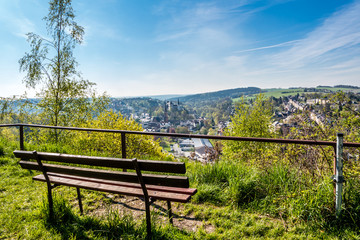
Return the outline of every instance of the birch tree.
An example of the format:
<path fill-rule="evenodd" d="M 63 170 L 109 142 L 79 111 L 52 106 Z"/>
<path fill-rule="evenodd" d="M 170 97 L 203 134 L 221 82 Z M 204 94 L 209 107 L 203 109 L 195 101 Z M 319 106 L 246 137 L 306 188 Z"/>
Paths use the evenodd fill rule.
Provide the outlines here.
<path fill-rule="evenodd" d="M 75 22 L 75 15 L 71 4 L 71 0 L 53 0 L 49 2 L 49 12 L 45 19 L 48 36 L 46 37 L 33 33 L 28 33 L 27 35 L 31 50 L 24 55 L 19 61 L 20 66 L 20 70 L 26 73 L 23 81 L 28 88 L 33 88 L 37 90 L 37 97 L 42 98 L 39 104 L 41 120 L 43 124 L 50 124 L 55 126 L 62 125 L 70 126 L 78 124 L 83 119 L 92 115 L 89 109 L 93 104 L 104 104 L 105 98 L 93 98 L 95 94 L 93 87 L 95 84 L 82 78 L 80 73 L 77 69 L 78 63 L 73 55 L 73 51 L 76 46 L 82 43 L 85 29 Z"/>

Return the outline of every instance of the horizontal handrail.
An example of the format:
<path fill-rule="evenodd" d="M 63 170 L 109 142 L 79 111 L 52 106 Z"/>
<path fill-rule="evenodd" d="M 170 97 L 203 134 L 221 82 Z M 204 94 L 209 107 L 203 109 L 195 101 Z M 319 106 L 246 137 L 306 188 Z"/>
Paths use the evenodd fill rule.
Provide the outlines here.
<path fill-rule="evenodd" d="M 221 136 L 207 135 L 190 134 L 170 133 L 152 132 L 132 131 L 126 130 L 106 129 L 88 128 L 72 127 L 56 126 L 33 124 L 22 124 L 0 124 L 0 127 L 29 127 L 40 128 L 57 129 L 64 130 L 81 131 L 94 132 L 115 133 L 145 135 L 160 136 L 167 137 L 190 138 L 197 138 L 206 139 L 223 140 L 244 141 L 265 142 L 274 143 L 293 144 L 312 145 L 316 145 L 329 146 L 336 147 L 336 142 L 334 141 L 307 140 L 293 139 L 264 138 L 252 137 Z M 343 145 L 345 147 L 360 147 L 360 143 L 348 142 L 344 142 Z"/>

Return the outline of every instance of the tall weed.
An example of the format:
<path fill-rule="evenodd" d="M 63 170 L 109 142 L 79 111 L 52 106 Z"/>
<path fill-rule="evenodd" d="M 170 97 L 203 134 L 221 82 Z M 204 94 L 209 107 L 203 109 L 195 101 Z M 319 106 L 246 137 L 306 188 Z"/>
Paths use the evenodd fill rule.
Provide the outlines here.
<path fill-rule="evenodd" d="M 229 161 L 219 161 L 218 163 L 203 165 L 199 163 L 193 163 L 189 175 L 190 181 L 194 183 L 198 188 L 198 193 L 194 196 L 194 200 L 200 202 L 209 202 L 217 204 L 225 204 L 230 203 L 236 205 L 252 201 L 256 198 L 258 191 L 256 182 L 257 180 L 257 173 L 254 168 L 251 168 L 240 163 L 233 163 Z"/>

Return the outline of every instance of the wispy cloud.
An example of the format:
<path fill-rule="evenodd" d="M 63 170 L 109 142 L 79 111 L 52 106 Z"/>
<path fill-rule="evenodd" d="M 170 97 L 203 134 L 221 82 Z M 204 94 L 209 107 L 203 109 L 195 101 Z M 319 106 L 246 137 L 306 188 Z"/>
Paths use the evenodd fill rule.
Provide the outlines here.
<path fill-rule="evenodd" d="M 262 50 L 274 48 L 289 46 L 291 46 L 300 41 L 301 40 L 292 40 L 294 41 L 289 41 L 277 44 L 261 47 L 249 49 L 247 49 L 234 52 L 236 53 L 252 52 L 255 51 Z"/>
<path fill-rule="evenodd" d="M 12 34 L 16 36 L 26 38 L 26 33 L 35 31 L 35 24 L 29 19 L 23 15 L 18 1 L 2 1 L 0 5 L 0 21 L 2 25 L 7 27 Z"/>
<path fill-rule="evenodd" d="M 247 5 L 249 1 L 213 1 L 205 2 L 183 1 L 180 8 L 178 2 L 170 1 L 165 1 L 154 10 L 155 14 L 165 16 L 165 20 L 160 23 L 158 29 L 159 35 L 158 33 L 157 41 L 164 41 L 175 40 L 198 34 L 200 32 L 205 28 L 219 29 L 223 28 L 225 30 L 229 25 L 233 25 L 232 20 L 234 20 L 232 14 L 243 6 Z M 245 11 L 243 15 L 245 17 Z"/>
<path fill-rule="evenodd" d="M 172 40 L 176 39 L 190 35 L 193 31 L 191 30 L 183 30 L 185 31 L 180 31 L 172 33 L 170 32 L 169 34 L 169 32 L 165 34 L 160 34 L 156 39 L 157 42 L 163 42 Z"/>
<path fill-rule="evenodd" d="M 338 11 L 324 21 L 322 25 L 321 25 L 311 32 L 310 32 L 306 38 L 297 41 L 291 48 L 280 53 L 274 56 L 271 61 L 277 62 L 280 66 L 298 68 L 319 61 L 320 57 L 322 62 L 326 61 L 328 57 L 329 59 L 335 57 L 330 55 L 336 51 L 338 51 L 342 55 L 352 55 L 354 48 L 359 48 L 360 40 L 360 1 L 357 1 L 352 4 L 346 6 L 342 9 Z"/>
<path fill-rule="evenodd" d="M 27 38 L 26 34 L 30 32 L 34 32 L 35 28 L 35 24 L 27 18 L 25 17 L 20 17 L 16 18 L 13 18 L 11 22 L 13 26 L 13 30 L 12 33 L 17 36 L 25 38 Z"/>

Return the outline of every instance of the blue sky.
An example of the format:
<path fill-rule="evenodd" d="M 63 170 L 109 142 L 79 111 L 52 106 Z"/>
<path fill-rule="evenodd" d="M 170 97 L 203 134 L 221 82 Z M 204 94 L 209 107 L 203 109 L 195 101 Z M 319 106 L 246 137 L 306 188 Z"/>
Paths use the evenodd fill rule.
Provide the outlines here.
<path fill-rule="evenodd" d="M 345 84 L 360 85 L 360 0 L 351 1 L 343 0 L 258 0 L 209 0 L 205 1 L 195 0 L 74 0 L 73 5 L 77 22 L 85 28 L 85 42 L 76 48 L 75 55 L 84 78 L 96 83 L 98 92 L 105 92 L 115 97 L 169 94 L 188 94 L 251 86 L 270 88 Z M 26 89 L 22 81 L 24 74 L 19 72 L 18 60 L 30 49 L 25 36 L 26 32 L 34 32 L 46 36 L 45 23 L 42 19 L 48 12 L 48 2 L 44 0 L 0 0 L 0 96 L 19 95 L 27 91 L 31 97 L 34 91 Z"/>

